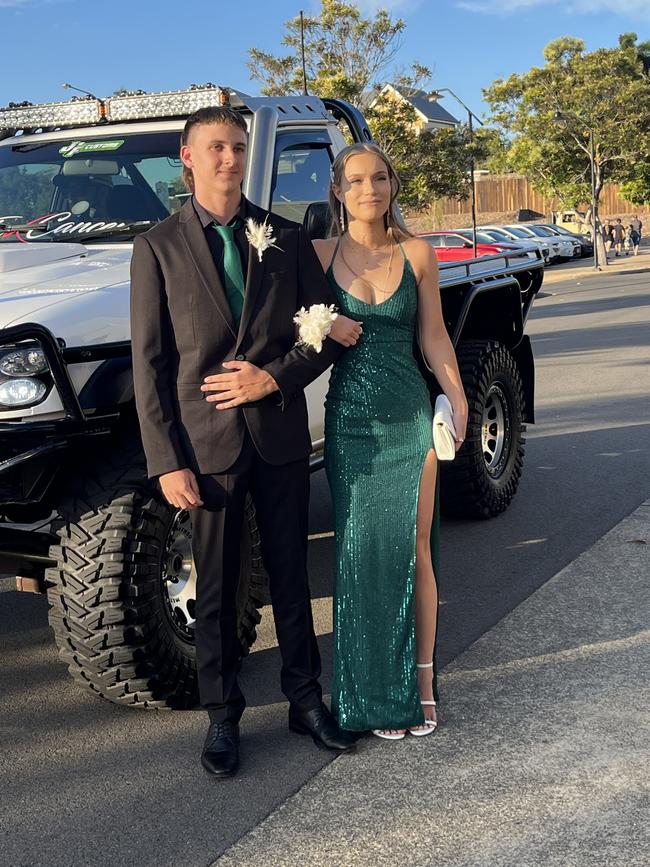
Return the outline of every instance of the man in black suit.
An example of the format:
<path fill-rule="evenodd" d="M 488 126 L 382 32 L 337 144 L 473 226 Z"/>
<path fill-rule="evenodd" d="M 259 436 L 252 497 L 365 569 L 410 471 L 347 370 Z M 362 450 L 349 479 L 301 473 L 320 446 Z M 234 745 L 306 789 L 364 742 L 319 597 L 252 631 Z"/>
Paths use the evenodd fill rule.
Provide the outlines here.
<path fill-rule="evenodd" d="M 337 319 L 319 354 L 312 347 L 296 346 L 293 316 L 300 307 L 334 302 L 321 267 L 303 228 L 255 206 L 240 194 L 248 146 L 245 120 L 230 108 L 201 109 L 188 119 L 180 141 L 185 180 L 193 195 L 178 212 L 135 240 L 131 274 L 132 344 L 135 394 L 149 476 L 156 477 L 169 504 L 192 512 L 193 550 L 197 573 L 196 646 L 201 705 L 209 712 L 210 724 L 202 755 L 203 767 L 218 778 L 233 775 L 239 764 L 238 724 L 246 703 L 236 678 L 241 654 L 237 633 L 236 606 L 240 539 L 247 491 L 254 500 L 282 660 L 281 685 L 290 702 L 289 727 L 339 752 L 353 748 L 353 737 L 340 729 L 322 701 L 319 654 L 313 627 L 306 567 L 310 437 L 303 389 L 335 360 L 344 346 L 356 343 L 361 327 L 342 316 Z M 273 246 L 255 249 L 246 237 L 248 219 L 270 226 Z"/>

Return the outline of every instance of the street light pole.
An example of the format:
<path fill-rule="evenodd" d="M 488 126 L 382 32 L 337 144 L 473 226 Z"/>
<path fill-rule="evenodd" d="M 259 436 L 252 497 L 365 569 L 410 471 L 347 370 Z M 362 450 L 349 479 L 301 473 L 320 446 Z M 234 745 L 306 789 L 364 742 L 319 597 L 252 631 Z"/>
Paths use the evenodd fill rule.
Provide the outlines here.
<path fill-rule="evenodd" d="M 468 110 L 468 121 L 469 139 L 471 155 L 470 162 L 470 176 L 471 198 L 472 238 L 473 236 L 473 256 L 477 259 L 477 231 L 476 208 L 475 164 L 473 146 L 473 119 L 472 112 Z"/>
<path fill-rule="evenodd" d="M 476 205 L 475 166 L 473 146 L 473 120 L 476 120 L 481 126 L 483 123 L 460 98 L 449 88 L 439 88 L 429 93 L 427 98 L 431 101 L 437 101 L 442 93 L 448 93 L 467 111 L 468 119 L 469 144 L 471 153 L 470 164 L 470 182 L 471 204 L 472 228 L 473 250 L 474 258 L 477 258 L 477 234 Z"/>

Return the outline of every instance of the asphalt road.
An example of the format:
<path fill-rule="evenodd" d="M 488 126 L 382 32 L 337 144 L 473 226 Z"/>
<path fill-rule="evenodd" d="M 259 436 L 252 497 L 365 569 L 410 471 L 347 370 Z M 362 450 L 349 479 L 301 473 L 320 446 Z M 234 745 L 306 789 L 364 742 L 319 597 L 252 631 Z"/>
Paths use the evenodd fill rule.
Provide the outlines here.
<path fill-rule="evenodd" d="M 228 783 L 216 783 L 205 775 L 197 762 L 206 722 L 200 712 L 146 713 L 123 710 L 97 700 L 74 686 L 58 661 L 47 625 L 45 600 L 13 591 L 9 580 L 0 580 L 0 780 L 0 865 L 187 865 L 208 865 L 319 770 L 331 757 L 286 729 L 286 708 L 278 684 L 279 661 L 269 617 L 264 620 L 258 649 L 247 660 L 243 685 L 250 700 L 242 731 L 243 768 L 240 775 Z M 582 282 L 552 283 L 536 304 L 528 327 L 537 360 L 537 424 L 529 429 L 526 466 L 518 495 L 507 514 L 488 522 L 443 521 L 442 538 L 440 662 L 446 664 L 643 501 L 650 494 L 650 427 L 648 404 L 650 389 L 650 275 L 606 275 Z M 325 666 L 324 683 L 328 689 L 331 652 L 330 607 L 333 540 L 327 537 L 311 542 L 310 561 L 316 619 Z M 332 524 L 324 477 L 314 477 L 311 532 L 328 533 Z M 354 763 L 354 756 L 336 760 Z"/>

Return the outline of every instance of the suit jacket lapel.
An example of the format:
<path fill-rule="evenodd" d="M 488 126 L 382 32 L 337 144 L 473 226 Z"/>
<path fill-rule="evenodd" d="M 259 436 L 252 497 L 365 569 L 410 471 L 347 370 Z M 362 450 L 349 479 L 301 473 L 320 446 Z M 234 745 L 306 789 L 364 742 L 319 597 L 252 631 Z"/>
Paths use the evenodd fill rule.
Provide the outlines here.
<path fill-rule="evenodd" d="M 264 274 L 265 266 L 265 254 L 262 259 L 260 263 L 258 251 L 249 244 L 248 267 L 247 271 L 244 303 L 238 336 L 238 343 L 242 340 L 253 316 Z M 246 217 L 252 217 L 257 223 L 263 223 L 268 213 L 260 209 L 245 200 L 245 207 Z"/>
<path fill-rule="evenodd" d="M 203 284 L 209 296 L 221 314 L 226 324 L 233 336 L 237 336 L 236 326 L 222 285 L 202 227 L 190 197 L 182 208 L 180 213 L 179 224 L 181 235 L 187 247 L 190 256 L 201 278 Z"/>

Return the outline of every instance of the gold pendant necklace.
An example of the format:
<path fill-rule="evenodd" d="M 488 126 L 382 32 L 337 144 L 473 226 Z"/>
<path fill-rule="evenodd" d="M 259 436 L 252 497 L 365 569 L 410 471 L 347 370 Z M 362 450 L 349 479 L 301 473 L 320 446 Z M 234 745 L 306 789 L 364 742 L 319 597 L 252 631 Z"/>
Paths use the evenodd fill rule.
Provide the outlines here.
<path fill-rule="evenodd" d="M 341 257 L 346 267 L 353 275 L 355 279 L 358 279 L 367 284 L 371 289 L 373 300 L 373 304 L 377 304 L 376 293 L 379 292 L 383 295 L 389 294 L 386 289 L 391 273 L 394 250 L 394 245 L 391 241 L 390 251 L 384 288 L 382 289 L 374 284 L 369 279 L 358 273 L 350 266 L 344 254 L 342 246 L 341 247 Z"/>

